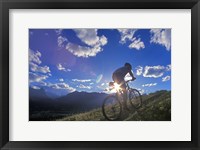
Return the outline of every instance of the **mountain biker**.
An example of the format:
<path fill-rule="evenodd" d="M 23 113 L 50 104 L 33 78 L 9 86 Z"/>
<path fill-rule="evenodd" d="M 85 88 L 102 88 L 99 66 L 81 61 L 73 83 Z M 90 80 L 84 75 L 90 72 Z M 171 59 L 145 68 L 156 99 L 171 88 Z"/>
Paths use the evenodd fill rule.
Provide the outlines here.
<path fill-rule="evenodd" d="M 127 74 L 129 73 L 132 78 L 132 81 L 136 79 L 133 74 L 132 69 L 132 67 L 130 63 L 125 63 L 123 67 L 121 67 L 114 71 L 113 75 L 112 76 L 113 81 L 120 85 L 121 88 L 123 92 L 123 107 L 128 110 L 129 110 L 127 106 L 127 97 L 126 84 L 125 79 L 124 79 Z"/>

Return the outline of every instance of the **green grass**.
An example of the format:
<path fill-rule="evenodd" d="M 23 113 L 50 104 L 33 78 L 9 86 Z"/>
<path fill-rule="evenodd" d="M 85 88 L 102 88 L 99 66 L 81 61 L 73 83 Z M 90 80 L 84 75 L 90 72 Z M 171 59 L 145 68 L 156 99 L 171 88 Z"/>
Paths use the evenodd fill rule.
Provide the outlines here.
<path fill-rule="evenodd" d="M 129 116 L 126 120 L 133 121 L 170 121 L 171 119 L 171 99 L 169 98 L 160 98 L 156 100 L 147 104 L 146 107 L 143 107 L 139 109 Z"/>
<path fill-rule="evenodd" d="M 157 92 L 142 96 L 143 102 L 143 106 L 140 108 L 136 110 L 137 109 L 132 108 L 131 111 L 123 111 L 120 120 L 127 121 L 171 121 L 171 91 L 157 91 Z M 56 120 L 59 121 L 106 121 L 106 120 L 102 113 L 102 109 L 100 107 L 99 109 L 95 109 L 91 111 L 73 115 L 64 117 L 60 119 Z M 130 105 L 129 103 L 129 108 L 131 108 Z"/>
<path fill-rule="evenodd" d="M 95 109 L 89 112 L 82 113 L 73 115 L 72 116 L 68 116 L 58 120 L 56 121 L 100 121 L 105 120 L 105 119 L 102 113 L 102 109 L 100 107 L 99 109 Z"/>

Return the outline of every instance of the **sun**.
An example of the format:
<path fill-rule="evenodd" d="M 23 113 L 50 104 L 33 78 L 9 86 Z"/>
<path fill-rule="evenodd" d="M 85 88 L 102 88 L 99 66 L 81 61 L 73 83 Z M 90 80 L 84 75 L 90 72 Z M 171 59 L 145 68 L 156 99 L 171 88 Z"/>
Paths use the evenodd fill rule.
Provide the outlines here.
<path fill-rule="evenodd" d="M 119 84 L 115 83 L 114 84 L 114 89 L 117 91 L 121 90 L 121 88 Z"/>

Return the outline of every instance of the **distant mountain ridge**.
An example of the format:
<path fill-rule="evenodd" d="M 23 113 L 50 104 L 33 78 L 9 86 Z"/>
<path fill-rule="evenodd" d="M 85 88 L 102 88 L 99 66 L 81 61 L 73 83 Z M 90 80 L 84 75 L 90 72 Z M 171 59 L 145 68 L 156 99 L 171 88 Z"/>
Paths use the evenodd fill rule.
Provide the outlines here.
<path fill-rule="evenodd" d="M 55 100 L 64 106 L 71 107 L 68 109 L 73 109 L 75 112 L 78 108 L 78 110 L 82 110 L 87 111 L 91 109 L 98 108 L 102 106 L 103 101 L 108 94 L 102 93 L 93 92 L 91 93 L 83 92 L 79 92 L 75 91 L 75 92 L 70 93 L 65 96 L 58 98 Z"/>
<path fill-rule="evenodd" d="M 42 88 L 38 89 L 34 89 L 30 87 L 29 90 L 29 98 L 34 99 L 50 99 L 50 97 L 48 97 L 44 89 Z"/>
<path fill-rule="evenodd" d="M 62 111 L 66 113 L 75 113 L 87 111 L 97 108 L 101 107 L 103 102 L 103 101 L 108 94 L 103 93 L 91 92 L 93 93 L 81 92 L 76 91 L 68 94 L 64 96 L 58 97 L 60 98 L 53 99 L 47 96 L 44 89 L 42 89 L 38 90 L 30 88 L 29 91 L 29 96 L 30 94 L 29 101 L 29 105 L 30 115 L 34 113 L 34 112 L 51 111 L 58 112 Z"/>

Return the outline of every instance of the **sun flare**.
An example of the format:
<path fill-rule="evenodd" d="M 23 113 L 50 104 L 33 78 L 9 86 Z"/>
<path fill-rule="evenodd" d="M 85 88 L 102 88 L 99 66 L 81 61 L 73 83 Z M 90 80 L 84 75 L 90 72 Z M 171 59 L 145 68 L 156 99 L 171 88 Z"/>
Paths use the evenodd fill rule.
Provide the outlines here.
<path fill-rule="evenodd" d="M 114 89 L 117 91 L 119 91 L 121 88 L 119 84 L 115 83 L 114 84 Z"/>

